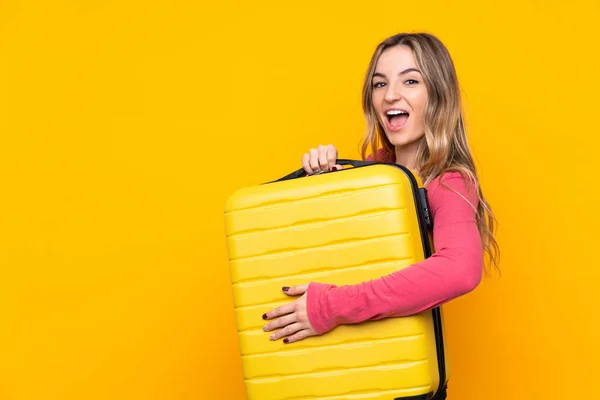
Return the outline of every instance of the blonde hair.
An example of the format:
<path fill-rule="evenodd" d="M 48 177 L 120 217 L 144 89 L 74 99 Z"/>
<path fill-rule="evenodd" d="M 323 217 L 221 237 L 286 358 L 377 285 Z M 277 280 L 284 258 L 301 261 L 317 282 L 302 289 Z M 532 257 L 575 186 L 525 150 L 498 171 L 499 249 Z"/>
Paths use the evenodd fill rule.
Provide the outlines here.
<path fill-rule="evenodd" d="M 378 45 L 371 59 L 365 79 L 362 94 L 362 104 L 367 126 L 361 149 L 362 158 L 366 159 L 366 153 L 370 149 L 375 160 L 391 162 L 395 160 L 395 148 L 388 140 L 375 112 L 372 101 L 372 82 L 377 63 L 382 53 L 387 49 L 394 46 L 406 46 L 412 50 L 416 63 L 422 74 L 428 93 L 428 101 L 425 108 L 424 119 L 425 133 L 419 144 L 416 157 L 416 164 L 419 175 L 425 185 L 449 171 L 459 172 L 463 177 L 474 183 L 478 191 L 478 206 L 475 210 L 477 224 L 485 251 L 489 256 L 493 265 L 499 270 L 499 248 L 494 236 L 496 221 L 490 206 L 482 193 L 475 165 L 468 144 L 457 75 L 452 59 L 447 49 L 439 39 L 428 33 L 400 33 L 386 39 Z"/>

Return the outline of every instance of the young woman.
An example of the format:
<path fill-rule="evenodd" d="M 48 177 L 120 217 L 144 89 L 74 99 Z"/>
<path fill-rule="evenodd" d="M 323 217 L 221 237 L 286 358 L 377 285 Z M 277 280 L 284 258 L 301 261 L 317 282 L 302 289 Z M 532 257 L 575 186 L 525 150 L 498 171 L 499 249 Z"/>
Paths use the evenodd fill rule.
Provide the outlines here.
<path fill-rule="evenodd" d="M 494 218 L 479 186 L 477 173 L 467 142 L 458 81 L 453 62 L 445 46 L 435 36 L 426 33 L 406 34 L 402 33 L 391 37 L 380 43 L 372 57 L 364 83 L 362 100 L 367 126 L 362 151 L 363 160 L 369 148 L 373 154 L 366 159 L 400 164 L 418 174 L 427 189 L 428 199 L 433 222 L 433 240 L 436 251 L 430 258 L 380 278 L 359 284 L 339 286 L 315 282 L 281 289 L 290 296 L 301 296 L 294 301 L 263 314 L 263 319 L 271 321 L 263 327 L 265 331 L 275 331 L 270 339 L 292 343 L 310 336 L 324 334 L 339 325 L 414 314 L 437 306 L 474 290 L 480 282 L 484 265 L 484 251 L 488 253 L 493 265 L 497 267 L 498 246 L 493 236 Z M 306 173 L 334 170 L 341 167 L 336 165 L 337 149 L 330 145 L 311 150 L 301 158 Z"/>

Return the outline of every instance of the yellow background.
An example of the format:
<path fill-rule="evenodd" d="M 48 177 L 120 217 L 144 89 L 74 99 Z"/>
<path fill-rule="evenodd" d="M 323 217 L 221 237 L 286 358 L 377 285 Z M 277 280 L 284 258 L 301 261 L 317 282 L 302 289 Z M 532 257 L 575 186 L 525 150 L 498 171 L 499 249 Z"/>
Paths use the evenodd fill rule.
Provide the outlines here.
<path fill-rule="evenodd" d="M 359 103 L 362 78 L 373 48 L 382 39 L 399 31 L 426 30 L 439 36 L 450 49 L 458 69 L 469 113 L 471 141 L 486 194 L 500 221 L 503 277 L 486 280 L 477 290 L 445 307 L 452 372 L 449 400 L 594 398 L 600 357 L 597 298 L 600 288 L 597 258 L 598 197 L 597 190 L 599 79 L 598 46 L 600 6 L 597 1 L 552 2 L 513 0 L 485 5 L 481 2 L 351 2 L 136 1 L 69 0 L 46 2 L 3 0 L 0 9 L 0 400 L 100 399 L 243 399 L 243 388 L 233 316 L 222 216 L 225 200 L 236 188 L 278 178 L 300 167 L 301 153 L 319 144 L 335 143 L 344 158 L 358 157 L 357 144 L 364 126 Z"/>

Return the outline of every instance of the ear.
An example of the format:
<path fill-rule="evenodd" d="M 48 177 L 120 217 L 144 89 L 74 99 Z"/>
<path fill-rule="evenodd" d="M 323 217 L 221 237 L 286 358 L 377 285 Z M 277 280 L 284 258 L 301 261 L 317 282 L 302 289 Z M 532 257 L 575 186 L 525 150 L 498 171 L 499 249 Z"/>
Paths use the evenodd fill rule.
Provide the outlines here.
<path fill-rule="evenodd" d="M 308 288 L 308 284 L 303 284 L 305 285 L 298 285 L 290 287 L 283 287 L 282 289 L 284 293 L 285 293 L 289 296 L 298 296 L 302 295 L 306 292 Z"/>

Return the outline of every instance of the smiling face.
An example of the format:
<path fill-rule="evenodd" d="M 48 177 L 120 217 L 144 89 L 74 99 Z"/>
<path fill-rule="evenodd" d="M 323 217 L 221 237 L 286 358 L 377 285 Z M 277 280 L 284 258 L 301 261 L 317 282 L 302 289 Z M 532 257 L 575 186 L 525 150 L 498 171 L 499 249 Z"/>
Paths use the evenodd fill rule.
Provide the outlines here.
<path fill-rule="evenodd" d="M 424 135 L 424 115 L 428 97 L 427 89 L 410 48 L 401 45 L 388 48 L 382 53 L 377 63 L 373 77 L 371 100 L 378 120 L 391 144 L 397 147 L 415 147 Z"/>

